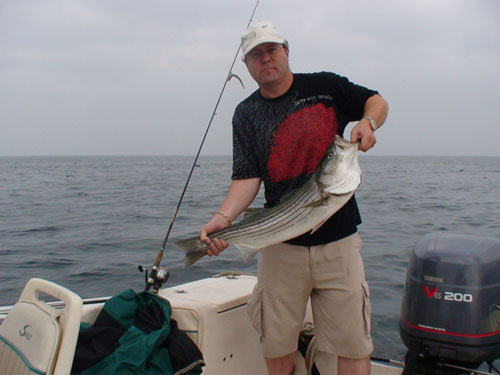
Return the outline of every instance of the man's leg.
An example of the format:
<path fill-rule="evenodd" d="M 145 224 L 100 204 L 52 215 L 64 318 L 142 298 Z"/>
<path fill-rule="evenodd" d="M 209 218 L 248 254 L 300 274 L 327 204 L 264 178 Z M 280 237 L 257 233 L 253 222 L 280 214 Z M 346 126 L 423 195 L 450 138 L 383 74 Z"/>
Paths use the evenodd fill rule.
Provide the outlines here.
<path fill-rule="evenodd" d="M 362 242 L 359 235 L 355 234 L 338 241 L 325 245 L 311 247 L 313 270 L 313 292 L 311 296 L 315 330 L 318 351 L 338 355 L 338 362 L 335 366 L 338 370 L 339 375 L 364 374 L 368 375 L 370 370 L 370 353 L 374 350 L 370 334 L 370 313 L 369 290 L 368 285 L 365 280 L 364 268 L 360 253 Z"/>
<path fill-rule="evenodd" d="M 364 358 L 358 359 L 351 359 L 342 357 L 338 357 L 338 375 L 370 375 L 370 356 Z"/>
<path fill-rule="evenodd" d="M 260 251 L 258 265 L 258 281 L 254 288 L 252 296 L 247 305 L 247 310 L 252 324 L 259 334 L 261 338 L 263 353 L 268 370 L 270 375 L 292 374 L 298 345 L 298 337 L 302 328 L 308 300 L 311 290 L 311 283 L 309 261 L 309 248 L 286 244 L 276 244 Z"/>
<path fill-rule="evenodd" d="M 265 357 L 265 361 L 270 375 L 292 375 L 294 366 L 296 351 L 282 357 L 275 358 L 271 358 Z"/>

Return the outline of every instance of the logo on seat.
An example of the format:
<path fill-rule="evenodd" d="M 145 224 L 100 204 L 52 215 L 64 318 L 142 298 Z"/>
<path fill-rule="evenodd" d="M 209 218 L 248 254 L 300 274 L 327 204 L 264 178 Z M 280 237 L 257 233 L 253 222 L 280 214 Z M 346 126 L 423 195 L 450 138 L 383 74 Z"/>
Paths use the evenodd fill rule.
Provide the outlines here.
<path fill-rule="evenodd" d="M 26 337 L 27 341 L 28 339 L 29 341 L 32 336 L 31 331 L 30 333 L 31 327 L 30 325 L 25 325 L 23 328 L 23 330 L 19 330 L 19 333 L 21 337 Z"/>

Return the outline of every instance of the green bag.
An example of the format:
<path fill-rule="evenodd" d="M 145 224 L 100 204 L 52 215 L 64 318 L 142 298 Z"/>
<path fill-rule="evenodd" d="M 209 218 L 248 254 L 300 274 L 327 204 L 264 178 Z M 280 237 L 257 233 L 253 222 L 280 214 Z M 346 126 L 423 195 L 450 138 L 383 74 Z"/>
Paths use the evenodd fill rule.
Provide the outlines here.
<path fill-rule="evenodd" d="M 73 374 L 86 375 L 148 375 L 201 374 L 201 368 L 204 364 L 202 356 L 195 344 L 181 331 L 177 329 L 176 322 L 170 319 L 171 313 L 171 307 L 169 302 L 150 292 L 137 293 L 129 289 L 113 297 L 106 302 L 95 323 L 91 327 L 81 328 L 73 365 Z M 171 335 L 172 322 L 176 333 Z M 171 350 L 176 352 L 172 361 Z"/>

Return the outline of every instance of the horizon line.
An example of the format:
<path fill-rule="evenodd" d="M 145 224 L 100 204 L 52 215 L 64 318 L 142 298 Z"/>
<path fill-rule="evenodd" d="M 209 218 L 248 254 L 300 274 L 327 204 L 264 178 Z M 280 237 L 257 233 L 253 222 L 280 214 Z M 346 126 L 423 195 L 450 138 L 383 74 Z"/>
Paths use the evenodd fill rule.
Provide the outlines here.
<path fill-rule="evenodd" d="M 0 155 L 0 158 L 12 158 L 35 157 L 46 158 L 69 157 L 195 157 L 195 154 L 49 154 L 43 155 L 27 154 L 25 155 Z M 455 154 L 372 154 L 360 153 L 359 157 L 500 157 L 500 155 L 486 154 L 461 154 L 463 155 Z M 202 154 L 198 157 L 232 157 L 232 154 Z"/>

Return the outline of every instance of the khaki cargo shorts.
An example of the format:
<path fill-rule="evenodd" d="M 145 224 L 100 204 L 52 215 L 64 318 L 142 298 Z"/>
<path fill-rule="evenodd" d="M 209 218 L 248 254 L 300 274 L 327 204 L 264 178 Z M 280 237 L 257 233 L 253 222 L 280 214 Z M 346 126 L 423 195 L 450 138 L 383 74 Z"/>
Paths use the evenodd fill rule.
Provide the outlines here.
<path fill-rule="evenodd" d="M 364 267 L 360 253 L 362 242 L 360 236 L 356 233 L 343 239 L 325 245 L 309 247 L 296 246 L 282 243 L 265 248 L 259 253 L 258 268 L 258 280 L 248 305 L 248 311 L 251 321 L 261 338 L 264 356 L 270 358 L 281 357 L 297 350 L 298 337 L 302 328 L 308 300 L 310 296 L 318 350 L 352 359 L 364 358 L 374 350 L 370 334 L 370 314 L 369 289 L 365 279 Z"/>

